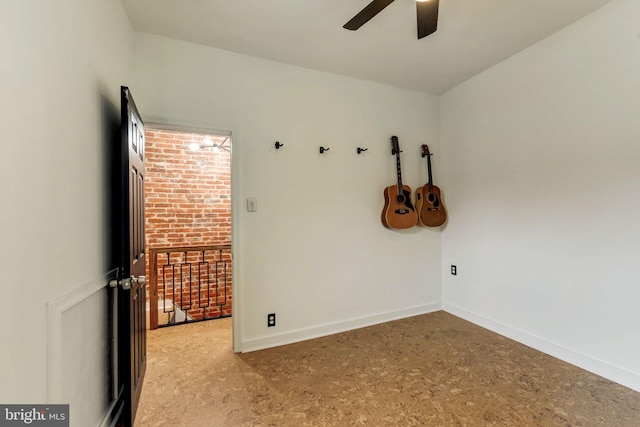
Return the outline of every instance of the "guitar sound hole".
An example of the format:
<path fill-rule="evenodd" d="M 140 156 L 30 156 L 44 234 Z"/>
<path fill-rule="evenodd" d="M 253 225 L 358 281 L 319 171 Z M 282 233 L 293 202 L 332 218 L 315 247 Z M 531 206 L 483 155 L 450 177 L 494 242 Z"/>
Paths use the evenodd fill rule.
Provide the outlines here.
<path fill-rule="evenodd" d="M 437 197 L 435 193 L 429 193 L 427 198 L 428 202 L 436 207 L 440 206 L 439 205 L 439 202 Z"/>
<path fill-rule="evenodd" d="M 406 199 L 405 199 L 404 195 L 402 195 L 398 194 L 396 199 L 398 204 L 404 204 Z"/>

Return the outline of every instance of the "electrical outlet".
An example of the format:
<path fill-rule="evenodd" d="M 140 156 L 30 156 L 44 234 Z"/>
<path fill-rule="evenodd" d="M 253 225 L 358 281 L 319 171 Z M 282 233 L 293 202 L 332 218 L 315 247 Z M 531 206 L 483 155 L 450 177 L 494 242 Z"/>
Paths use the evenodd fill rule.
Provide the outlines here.
<path fill-rule="evenodd" d="M 455 265 L 451 265 L 451 275 L 457 275 L 457 266 Z"/>
<path fill-rule="evenodd" d="M 272 327 L 276 326 L 276 314 L 274 313 L 269 313 L 267 317 L 267 325 L 268 327 Z"/>

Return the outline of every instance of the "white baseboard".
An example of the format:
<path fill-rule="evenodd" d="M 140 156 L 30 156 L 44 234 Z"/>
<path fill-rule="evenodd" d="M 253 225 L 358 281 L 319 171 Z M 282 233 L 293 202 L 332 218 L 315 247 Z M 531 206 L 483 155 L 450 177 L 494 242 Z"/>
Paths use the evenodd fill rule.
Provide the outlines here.
<path fill-rule="evenodd" d="M 370 326 L 382 323 L 428 313 L 441 310 L 441 305 L 437 303 L 416 306 L 405 309 L 368 316 L 335 323 L 326 324 L 285 333 L 270 336 L 262 338 L 253 339 L 242 342 L 242 352 L 249 352 L 303 341 Z"/>
<path fill-rule="evenodd" d="M 627 387 L 640 392 L 640 375 L 634 373 L 627 370 L 590 357 L 575 351 L 566 348 L 554 343 L 532 335 L 487 318 L 465 310 L 459 307 L 444 302 L 442 309 L 449 313 L 535 349 L 564 361 Z"/>

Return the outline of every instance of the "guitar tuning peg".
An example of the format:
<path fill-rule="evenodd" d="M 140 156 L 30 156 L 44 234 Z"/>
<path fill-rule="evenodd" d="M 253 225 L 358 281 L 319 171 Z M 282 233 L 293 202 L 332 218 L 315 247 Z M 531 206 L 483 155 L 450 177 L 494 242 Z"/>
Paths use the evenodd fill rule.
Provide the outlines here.
<path fill-rule="evenodd" d="M 358 147 L 357 150 L 357 154 L 361 154 L 363 152 L 369 150 L 366 148 L 362 148 Z"/>
<path fill-rule="evenodd" d="M 320 146 L 319 150 L 320 154 L 322 154 L 326 151 L 329 151 L 330 149 L 331 148 L 326 148 L 322 146 Z"/>
<path fill-rule="evenodd" d="M 277 150 L 283 146 L 285 144 L 281 144 L 278 140 L 277 142 L 276 140 L 275 145 L 276 150 Z"/>

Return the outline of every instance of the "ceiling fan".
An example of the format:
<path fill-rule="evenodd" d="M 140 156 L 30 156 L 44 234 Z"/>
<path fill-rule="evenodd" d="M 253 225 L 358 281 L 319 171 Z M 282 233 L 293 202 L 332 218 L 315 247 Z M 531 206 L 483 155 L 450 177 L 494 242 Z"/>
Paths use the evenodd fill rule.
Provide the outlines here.
<path fill-rule="evenodd" d="M 439 0 L 416 0 L 417 12 L 417 38 L 420 39 L 434 33 L 437 29 Z M 395 0 L 374 0 L 342 27 L 349 30 L 357 30 Z"/>

